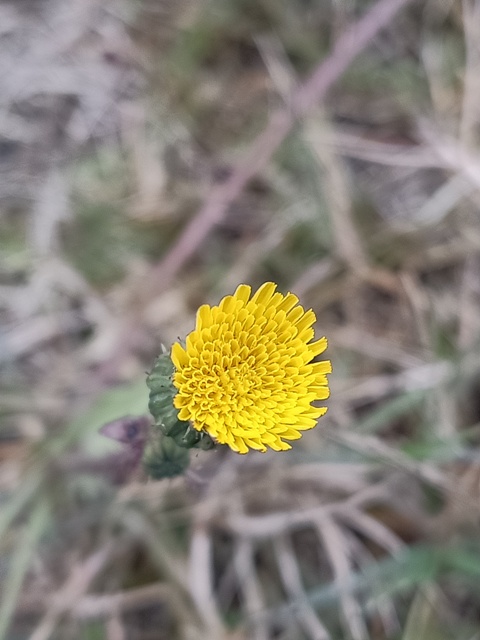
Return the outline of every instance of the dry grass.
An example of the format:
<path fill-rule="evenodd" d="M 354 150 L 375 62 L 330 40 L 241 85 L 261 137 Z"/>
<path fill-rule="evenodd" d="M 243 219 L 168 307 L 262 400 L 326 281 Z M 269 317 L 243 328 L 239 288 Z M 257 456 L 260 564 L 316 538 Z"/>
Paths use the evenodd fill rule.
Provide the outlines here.
<path fill-rule="evenodd" d="M 0 448 L 0 636 L 9 640 L 338 640 L 474 640 L 480 624 L 478 523 L 480 491 L 479 439 L 480 273 L 480 190 L 478 85 L 480 2 L 393 1 L 341 3 L 201 0 L 123 2 L 25 0 L 0 3 L 0 217 L 1 411 Z M 334 369 L 328 419 L 285 454 L 199 453 L 185 477 L 150 483 L 137 475 L 119 487 L 112 485 L 102 459 L 111 460 L 112 443 L 98 435 L 100 425 L 126 414 L 141 415 L 147 408 L 146 374 L 160 348 L 189 331 L 198 304 L 216 301 L 242 281 L 254 285 L 274 279 L 282 290 L 294 290 L 318 316 L 318 332 L 328 335 Z"/>

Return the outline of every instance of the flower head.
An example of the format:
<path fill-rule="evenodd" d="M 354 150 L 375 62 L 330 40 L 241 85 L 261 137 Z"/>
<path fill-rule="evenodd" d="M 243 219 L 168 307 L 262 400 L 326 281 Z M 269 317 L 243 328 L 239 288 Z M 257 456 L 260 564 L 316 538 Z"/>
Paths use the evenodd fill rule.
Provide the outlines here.
<path fill-rule="evenodd" d="M 312 326 L 316 319 L 313 310 L 305 311 L 294 294 L 283 295 L 276 291 L 276 284 L 269 282 L 262 285 L 251 297 L 251 287 L 241 284 L 233 295 L 224 297 L 218 306 L 203 305 L 197 312 L 196 327 L 186 338 L 186 347 L 176 342 L 172 348 L 172 360 L 176 369 L 172 382 L 178 391 L 173 400 L 180 420 L 190 421 L 196 430 L 206 432 L 219 443 L 226 444 L 235 451 L 245 454 L 250 448 L 265 452 L 268 446 L 277 451 L 292 448 L 286 441 L 301 438 L 301 432 L 312 428 L 328 408 L 311 406 L 313 401 L 328 399 L 329 389 L 326 374 L 331 373 L 331 361 L 312 361 L 327 348 L 325 336 L 312 343 L 314 332 Z"/>

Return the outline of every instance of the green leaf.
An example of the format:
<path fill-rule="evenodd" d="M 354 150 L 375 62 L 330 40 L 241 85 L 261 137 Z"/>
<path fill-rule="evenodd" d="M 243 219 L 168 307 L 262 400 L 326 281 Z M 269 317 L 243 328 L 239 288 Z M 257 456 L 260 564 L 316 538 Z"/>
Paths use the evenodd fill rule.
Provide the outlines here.
<path fill-rule="evenodd" d="M 57 439 L 57 445 L 60 451 L 75 442 L 82 441 L 83 448 L 94 455 L 102 455 L 119 447 L 114 441 L 104 437 L 98 433 L 99 428 L 105 424 L 121 417 L 128 415 L 138 416 L 148 414 L 148 390 L 145 383 L 145 378 L 143 377 L 130 383 L 105 391 L 88 411 L 72 422 L 65 431 L 64 435 Z"/>

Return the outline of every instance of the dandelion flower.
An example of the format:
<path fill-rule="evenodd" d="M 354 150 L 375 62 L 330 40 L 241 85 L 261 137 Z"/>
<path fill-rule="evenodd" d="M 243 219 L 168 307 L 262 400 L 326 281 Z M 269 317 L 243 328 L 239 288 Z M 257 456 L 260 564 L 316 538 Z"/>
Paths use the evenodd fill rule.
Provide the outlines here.
<path fill-rule="evenodd" d="M 219 443 L 228 445 L 235 452 L 246 453 L 251 449 L 266 451 L 268 447 L 277 451 L 290 449 L 291 445 L 286 442 L 300 438 L 301 432 L 313 428 L 318 418 L 326 413 L 327 407 L 312 406 L 312 402 L 329 398 L 329 389 L 326 375 L 331 372 L 331 362 L 327 360 L 313 362 L 314 358 L 325 351 L 327 344 L 325 336 L 313 342 L 315 315 L 312 310 L 305 311 L 294 294 L 283 295 L 276 291 L 276 284 L 267 281 L 251 296 L 251 286 L 241 284 L 232 295 L 224 297 L 218 306 L 203 305 L 197 312 L 196 327 L 187 337 L 185 347 L 178 343 L 173 344 L 171 356 L 175 369 L 173 383 L 177 390 L 174 400 L 180 420 L 190 421 L 196 431 L 204 431 Z"/>

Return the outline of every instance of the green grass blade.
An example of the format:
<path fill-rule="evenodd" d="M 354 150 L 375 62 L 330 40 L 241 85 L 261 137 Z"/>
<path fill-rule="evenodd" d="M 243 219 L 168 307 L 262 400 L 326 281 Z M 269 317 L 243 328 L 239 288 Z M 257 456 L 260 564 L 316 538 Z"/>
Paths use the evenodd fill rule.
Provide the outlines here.
<path fill-rule="evenodd" d="M 33 474 L 27 480 L 23 482 L 21 486 L 16 492 L 1 509 L 0 516 L 0 539 L 15 518 L 28 503 L 33 496 L 38 487 L 38 479 L 31 469 L 28 473 Z"/>
<path fill-rule="evenodd" d="M 440 622 L 438 613 L 440 606 L 438 590 L 434 584 L 430 584 L 418 589 L 409 610 L 404 631 L 401 640 L 448 640 L 452 637 L 445 634 Z"/>
<path fill-rule="evenodd" d="M 31 559 L 34 553 L 37 544 L 49 523 L 49 510 L 46 501 L 39 501 L 35 505 L 28 521 L 25 525 L 11 562 L 8 574 L 2 585 L 3 600 L 0 605 L 0 640 L 7 640 L 7 633 L 10 622 L 15 609 L 15 604 Z"/>
<path fill-rule="evenodd" d="M 427 390 L 422 389 L 405 393 L 386 402 L 380 404 L 379 408 L 375 409 L 364 418 L 352 426 L 352 430 L 357 433 L 373 433 L 382 428 L 420 406 L 427 394 Z"/>

